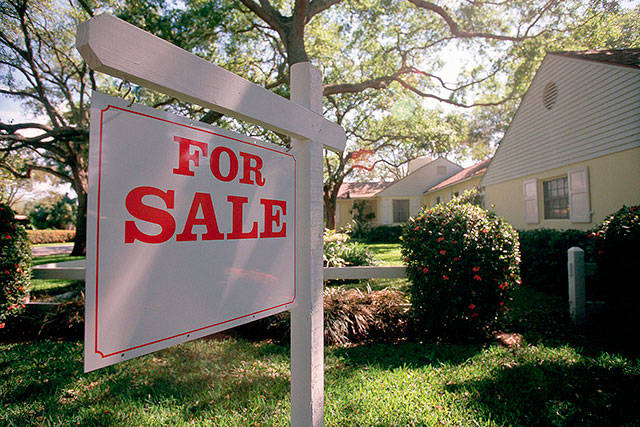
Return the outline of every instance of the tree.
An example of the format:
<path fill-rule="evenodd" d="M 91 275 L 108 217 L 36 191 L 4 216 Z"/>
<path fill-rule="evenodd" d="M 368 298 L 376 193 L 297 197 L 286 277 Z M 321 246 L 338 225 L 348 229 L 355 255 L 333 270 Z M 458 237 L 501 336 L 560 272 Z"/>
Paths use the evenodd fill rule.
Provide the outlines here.
<path fill-rule="evenodd" d="M 38 229 L 63 229 L 73 224 L 76 216 L 76 202 L 67 195 L 53 194 L 52 195 L 37 202 L 30 207 L 28 215 L 33 226 Z"/>
<path fill-rule="evenodd" d="M 84 254 L 86 237 L 86 209 L 88 185 L 87 174 L 89 91 L 97 89 L 96 77 L 76 53 L 74 46 L 76 25 L 88 16 L 85 11 L 63 8 L 54 0 L 3 0 L 0 9 L 0 16 L 4 26 L 0 30 L 0 78 L 3 85 L 0 89 L 0 93 L 21 100 L 34 114 L 46 117 L 46 123 L 35 122 L 11 123 L 0 122 L 0 167 L 19 178 L 30 178 L 34 171 L 42 171 L 69 183 L 77 194 L 76 237 L 73 250 L 74 255 Z M 9 160 L 18 156 L 21 160 L 19 165 Z"/>
<path fill-rule="evenodd" d="M 230 17 L 223 22 L 197 20 L 198 34 L 215 34 L 216 44 L 205 35 L 187 48 L 283 95 L 288 95 L 289 66 L 302 61 L 310 61 L 322 68 L 324 79 L 325 114 L 345 127 L 348 137 L 347 149 L 341 156 L 326 152 L 324 192 L 327 224 L 331 228 L 337 192 L 344 179 L 360 171 L 385 175 L 417 155 L 445 153 L 452 150 L 461 155 L 485 156 L 494 131 L 502 129 L 528 84 L 542 56 L 540 48 L 557 41 L 560 37 L 600 23 L 620 10 L 615 2 L 538 0 L 516 1 L 464 1 L 445 6 L 422 0 L 381 0 L 377 1 L 321 0 L 269 1 L 239 0 L 240 7 L 227 10 Z M 482 59 L 463 68 L 453 83 L 442 76 L 444 57 L 449 49 L 469 52 Z M 124 4 L 119 14 L 134 23 L 145 22 L 146 29 L 162 36 L 166 29 L 153 24 L 138 0 Z M 489 112 L 476 119 L 466 112 L 426 112 L 425 100 L 465 110 L 484 106 Z M 184 13 L 200 16 L 206 1 L 185 1 Z M 408 100 L 414 105 L 409 115 L 399 118 L 393 111 Z M 163 6 L 154 13 L 175 17 L 182 13 L 158 1 Z"/>

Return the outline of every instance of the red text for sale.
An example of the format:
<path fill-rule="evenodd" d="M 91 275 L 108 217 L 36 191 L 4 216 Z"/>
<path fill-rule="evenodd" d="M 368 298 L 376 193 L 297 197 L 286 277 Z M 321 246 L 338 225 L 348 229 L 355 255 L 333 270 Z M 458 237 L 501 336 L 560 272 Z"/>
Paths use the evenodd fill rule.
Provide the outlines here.
<path fill-rule="evenodd" d="M 125 200 L 126 211 L 136 219 L 125 221 L 125 243 L 141 242 L 151 244 L 163 243 L 173 238 L 179 242 L 194 241 L 272 238 L 287 237 L 287 225 L 283 217 L 287 214 L 287 201 L 264 198 L 259 199 L 261 216 L 257 218 L 246 218 L 245 205 L 249 203 L 249 197 L 227 194 L 214 200 L 214 195 L 206 192 L 195 192 L 192 197 L 188 214 L 185 221 L 178 224 L 175 217 L 175 190 L 158 188 L 151 186 L 140 186 L 128 191 Z M 209 174 L 212 179 L 224 183 L 236 182 L 249 186 L 264 187 L 267 178 L 262 173 L 263 159 L 258 155 L 242 151 L 237 152 L 225 146 L 217 146 L 175 135 L 174 140 L 177 150 L 176 167 L 171 171 L 175 175 L 193 177 L 202 173 Z M 139 226 L 146 222 L 160 226 L 160 232 L 153 234 L 144 233 Z M 218 216 L 215 207 L 223 203 L 227 204 L 226 212 L 231 211 L 230 218 Z M 155 198 L 154 206 L 144 203 L 151 198 Z M 163 204 L 164 208 L 156 207 Z"/>

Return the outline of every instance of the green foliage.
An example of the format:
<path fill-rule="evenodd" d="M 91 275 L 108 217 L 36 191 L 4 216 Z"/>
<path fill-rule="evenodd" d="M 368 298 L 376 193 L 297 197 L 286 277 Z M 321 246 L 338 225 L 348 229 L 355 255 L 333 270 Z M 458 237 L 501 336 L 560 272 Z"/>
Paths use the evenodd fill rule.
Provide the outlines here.
<path fill-rule="evenodd" d="M 366 212 L 368 206 L 366 201 L 361 200 L 359 201 L 354 201 L 353 206 L 350 212 L 352 214 L 353 220 L 351 224 L 349 224 L 349 230 L 348 232 L 353 239 L 360 239 L 366 236 L 370 228 L 369 221 L 376 217 L 373 211 Z"/>
<path fill-rule="evenodd" d="M 411 284 L 409 288 L 414 316 L 420 333 L 439 336 L 459 337 L 478 332 L 493 322 L 499 313 L 506 311 L 511 289 L 519 283 L 519 246 L 516 231 L 500 217 L 474 205 L 459 203 L 454 200 L 447 204 L 441 204 L 429 209 L 424 208 L 417 217 L 411 218 L 405 227 L 402 238 L 402 253 L 407 264 L 407 274 Z"/>
<path fill-rule="evenodd" d="M 351 241 L 349 235 L 343 233 L 339 233 L 334 230 L 325 229 L 323 236 L 324 240 L 323 263 L 325 267 L 337 267 L 352 266 L 375 265 L 375 259 L 372 253 L 364 244 Z"/>
<path fill-rule="evenodd" d="M 24 308 L 28 295 L 30 283 L 30 265 L 31 257 L 29 244 L 23 227 L 15 222 L 13 212 L 8 205 L 0 204 L 0 328 L 4 328 L 4 322 L 8 317 L 18 314 Z"/>
<path fill-rule="evenodd" d="M 599 272 L 609 283 L 605 297 L 608 309 L 615 318 L 636 337 L 640 336 L 637 326 L 637 306 L 640 296 L 637 268 L 640 257 L 640 205 L 629 207 L 625 206 L 605 219 L 602 223 L 595 227 L 590 235 L 594 246 L 594 256 L 597 263 Z"/>
<path fill-rule="evenodd" d="M 455 198 L 458 203 L 469 203 L 478 206 L 482 207 L 483 199 L 479 192 L 477 188 L 465 190 L 462 194 Z"/>
<path fill-rule="evenodd" d="M 587 232 L 576 230 L 535 229 L 537 230 L 518 230 L 520 244 L 521 262 L 520 270 L 523 284 L 536 289 L 567 298 L 567 253 L 568 249 L 574 246 L 586 249 L 588 241 Z"/>
<path fill-rule="evenodd" d="M 75 238 L 76 230 L 27 230 L 27 235 L 31 244 L 59 243 L 71 242 Z"/>
<path fill-rule="evenodd" d="M 365 236 L 365 241 L 372 243 L 396 243 L 400 242 L 400 237 L 402 234 L 402 226 L 379 225 L 379 226 L 371 227 L 368 231 Z"/>
<path fill-rule="evenodd" d="M 30 220 L 34 227 L 38 229 L 63 229 L 69 227 L 75 223 L 77 208 L 76 200 L 68 197 L 68 195 L 57 196 L 39 203 L 35 204 L 29 213 Z"/>

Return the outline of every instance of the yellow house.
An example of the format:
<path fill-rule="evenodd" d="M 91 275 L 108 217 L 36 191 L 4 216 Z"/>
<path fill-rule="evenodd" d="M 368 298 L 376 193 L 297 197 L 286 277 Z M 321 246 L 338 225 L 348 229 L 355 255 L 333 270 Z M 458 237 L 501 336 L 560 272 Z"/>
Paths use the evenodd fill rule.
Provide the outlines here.
<path fill-rule="evenodd" d="M 373 217 L 368 221 L 372 225 L 398 225 L 407 221 L 409 217 L 418 213 L 423 204 L 423 194 L 425 190 L 461 171 L 462 167 L 442 157 L 433 158 L 425 157 L 420 157 L 409 162 L 407 176 L 394 182 L 344 183 L 340 188 L 337 199 L 335 224 L 337 228 L 343 227 L 352 221 L 354 203 L 359 202 L 364 203 L 364 214 L 372 213 Z"/>
<path fill-rule="evenodd" d="M 424 192 L 423 203 L 426 206 L 434 206 L 440 203 L 444 203 L 462 194 L 467 190 L 477 189 L 491 159 L 487 159 L 464 169 L 447 179 L 435 185 Z"/>
<path fill-rule="evenodd" d="M 550 53 L 545 57 L 495 154 L 479 184 L 484 196 L 485 206 L 492 209 L 518 229 L 552 228 L 559 229 L 589 229 L 622 206 L 640 204 L 640 49 L 609 51 L 563 52 Z"/>

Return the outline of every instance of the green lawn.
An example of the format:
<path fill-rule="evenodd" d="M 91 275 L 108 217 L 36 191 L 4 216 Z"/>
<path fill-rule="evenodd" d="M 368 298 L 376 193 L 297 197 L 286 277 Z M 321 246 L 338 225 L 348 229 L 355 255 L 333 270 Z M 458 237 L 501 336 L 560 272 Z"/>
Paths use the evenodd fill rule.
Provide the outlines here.
<path fill-rule="evenodd" d="M 403 265 L 400 249 L 400 243 L 367 243 L 366 245 L 369 247 L 380 261 L 380 265 L 387 266 L 399 266 Z"/>
<path fill-rule="evenodd" d="M 427 343 L 371 344 L 346 348 L 330 347 L 325 350 L 325 421 L 328 426 L 476 425 L 481 426 L 526 425 L 640 425 L 637 397 L 640 393 L 640 358 L 613 353 L 610 346 L 595 342 L 568 324 L 566 301 L 522 287 L 517 292 L 502 330 L 521 332 L 524 337 L 523 346 L 509 348 L 493 343 L 459 345 Z M 51 340 L 0 344 L 0 425 L 179 425 L 188 424 L 226 426 L 264 425 L 277 426 L 289 424 L 289 348 L 267 340 L 254 342 L 238 338 L 228 338 L 221 340 L 198 340 L 88 374 L 82 372 L 83 343 Z M 377 244 L 372 246 L 387 265 L 400 265 L 399 245 Z M 72 286 L 68 281 L 43 281 L 50 288 Z M 398 287 L 407 281 L 388 281 Z"/>
<path fill-rule="evenodd" d="M 72 256 L 68 254 L 55 254 L 53 255 L 47 255 L 43 256 L 33 257 L 32 261 L 32 265 L 38 265 L 52 263 L 57 263 L 61 262 L 77 260 L 86 258 L 83 256 Z"/>
<path fill-rule="evenodd" d="M 570 346 L 526 345 L 520 348 L 505 348 L 496 344 L 487 346 L 403 343 L 396 345 L 377 344 L 350 348 L 330 348 L 326 350 L 325 419 L 328 426 L 492 425 L 638 424 L 637 397 L 640 392 L 640 365 L 638 361 L 604 353 L 589 356 Z M 253 342 L 230 338 L 222 341 L 202 340 L 182 345 L 85 375 L 82 371 L 82 343 L 43 341 L 1 345 L 0 379 L 3 385 L 0 389 L 0 425 L 42 424 L 65 425 L 171 425 L 193 423 L 204 425 L 287 425 L 289 418 L 289 348 L 265 341 Z"/>

